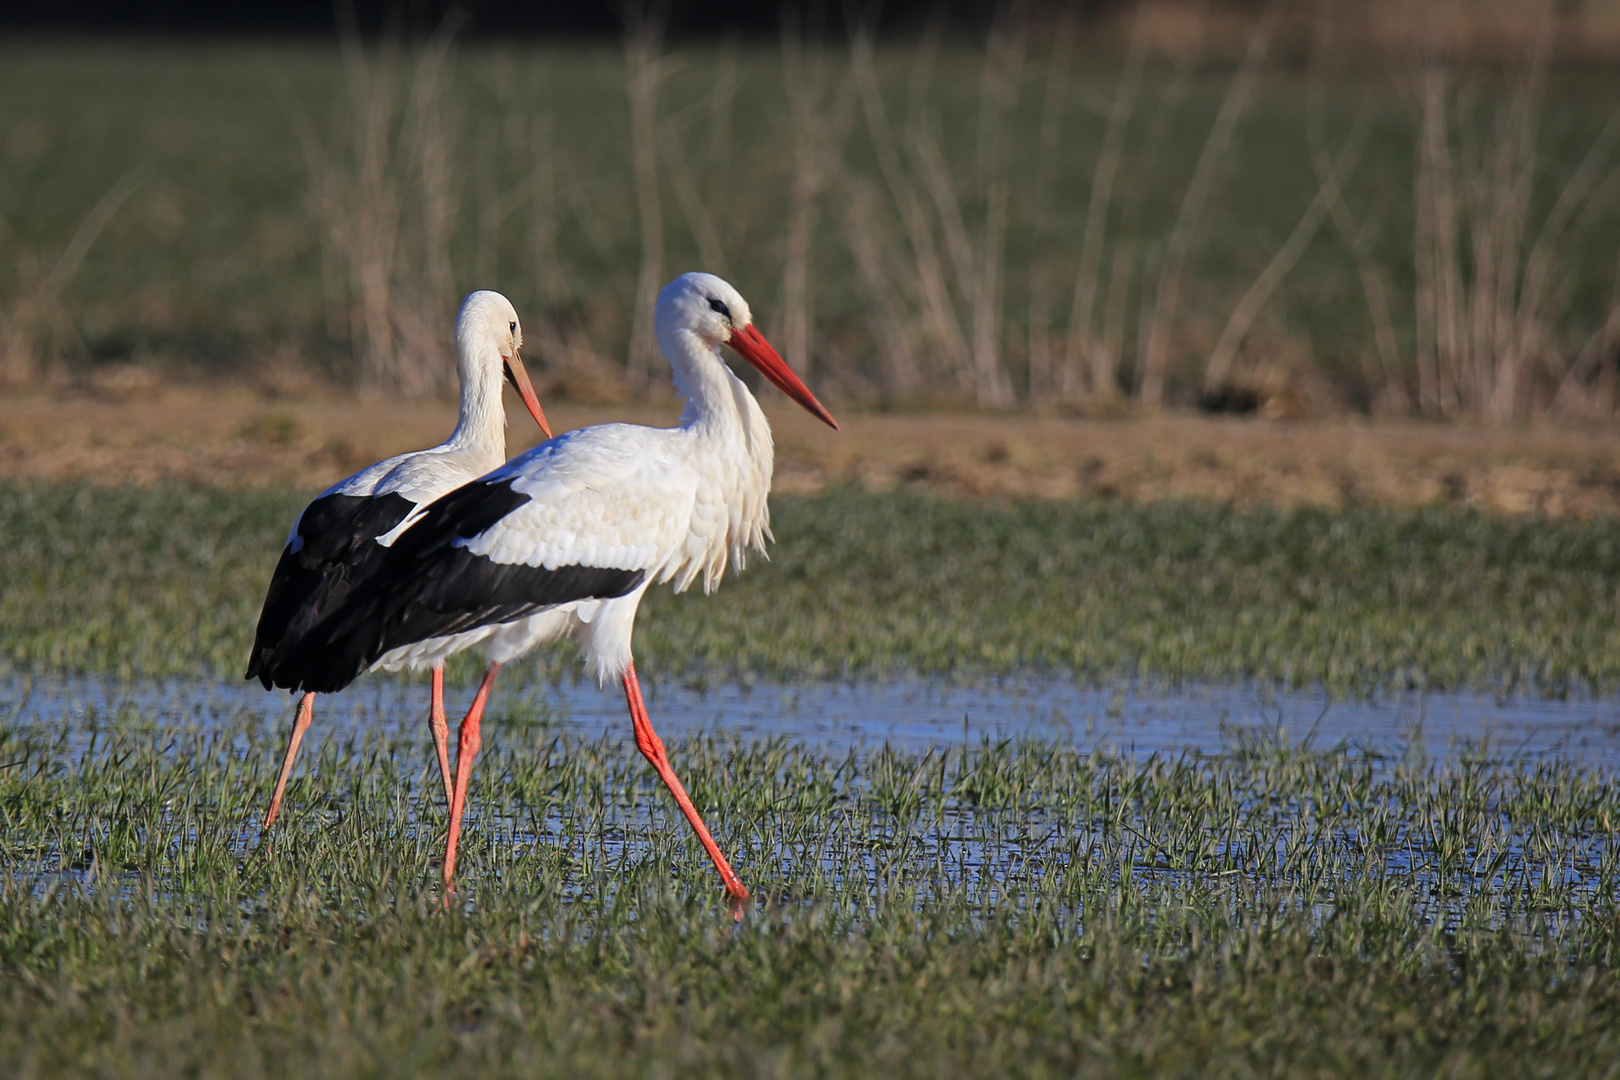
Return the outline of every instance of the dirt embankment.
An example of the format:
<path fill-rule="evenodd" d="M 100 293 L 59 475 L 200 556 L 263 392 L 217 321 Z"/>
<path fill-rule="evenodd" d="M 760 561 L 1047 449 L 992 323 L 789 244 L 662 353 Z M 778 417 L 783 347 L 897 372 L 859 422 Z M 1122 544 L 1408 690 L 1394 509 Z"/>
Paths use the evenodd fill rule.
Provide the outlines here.
<path fill-rule="evenodd" d="M 775 400 L 768 404 L 778 440 L 777 491 L 808 492 L 846 481 L 880 489 L 912 484 L 956 496 L 1115 497 L 1136 500 L 1195 497 L 1247 505 L 1469 504 L 1499 512 L 1560 517 L 1620 513 L 1620 430 L 1536 428 L 1508 431 L 1400 422 L 1285 423 L 1176 415 L 1104 420 L 968 415 L 842 415 L 843 432 L 835 433 Z M 144 484 L 172 481 L 317 489 L 369 462 L 443 439 L 455 422 L 453 405 L 363 402 L 340 397 L 270 399 L 247 390 L 159 388 L 130 399 L 18 397 L 0 401 L 0 477 Z M 558 431 L 610 419 L 672 424 L 679 410 L 669 403 L 604 409 L 556 404 L 548 413 Z M 509 420 L 514 453 L 539 439 L 530 419 L 515 407 Z"/>

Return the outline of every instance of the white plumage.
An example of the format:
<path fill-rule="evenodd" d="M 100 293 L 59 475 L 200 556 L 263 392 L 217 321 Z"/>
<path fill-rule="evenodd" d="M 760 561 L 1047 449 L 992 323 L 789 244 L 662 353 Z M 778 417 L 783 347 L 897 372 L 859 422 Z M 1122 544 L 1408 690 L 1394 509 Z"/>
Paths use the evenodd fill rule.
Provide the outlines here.
<path fill-rule="evenodd" d="M 502 377 L 509 378 L 548 440 L 552 435 L 521 359 L 522 333 L 517 313 L 507 298 L 498 292 L 482 290 L 468 294 L 459 310 L 456 327 L 457 366 L 460 391 L 457 427 L 443 443 L 428 449 L 402 453 L 373 464 L 328 488 L 322 495 L 339 494 L 372 497 L 397 494 L 418 508 L 506 462 L 506 418 L 502 397 Z M 386 546 L 415 519 L 410 516 L 377 540 Z M 288 542 L 300 540 L 296 520 Z"/>
<path fill-rule="evenodd" d="M 748 898 L 674 776 L 644 710 L 631 654 L 635 612 L 649 584 L 672 583 L 678 592 L 699 581 L 712 592 L 729 564 L 743 565 L 749 548 L 762 551 L 770 532 L 767 500 L 773 467 L 772 437 L 765 416 L 743 382 L 724 363 L 719 348 L 728 343 L 797 402 L 835 428 L 837 424 L 758 333 L 746 302 L 729 284 L 711 274 L 684 274 L 660 293 L 655 319 L 656 334 L 686 405 L 679 425 L 666 430 L 617 423 L 586 428 L 550 440 L 426 508 L 390 554 L 388 565 L 354 601 L 348 618 L 334 620 L 331 640 L 318 648 L 327 668 L 312 676 L 318 686 L 339 687 L 364 669 L 440 664 L 451 654 L 482 643 L 491 664 L 462 728 L 444 879 L 451 887 L 459 825 L 483 705 L 498 667 L 546 640 L 572 635 L 593 675 L 624 680 L 639 745 L 680 803 L 738 904 Z"/>
<path fill-rule="evenodd" d="M 520 357 L 522 338 L 518 316 L 509 301 L 497 292 L 477 291 L 466 297 L 457 316 L 456 341 L 460 395 L 458 424 L 447 441 L 433 448 L 397 455 L 374 464 L 331 486 L 302 511 L 293 525 L 263 607 L 246 678 L 291 688 L 300 682 L 293 657 L 305 634 L 336 607 L 364 576 L 379 565 L 378 555 L 412 524 L 425 505 L 505 461 L 505 414 L 502 402 L 502 377 L 510 380 L 547 438 L 551 434 Z M 313 692 L 301 699 L 289 744 L 264 825 L 273 824 L 300 741 L 312 718 Z M 435 670 L 430 720 L 448 800 L 451 791 L 442 700 L 442 672 Z"/>

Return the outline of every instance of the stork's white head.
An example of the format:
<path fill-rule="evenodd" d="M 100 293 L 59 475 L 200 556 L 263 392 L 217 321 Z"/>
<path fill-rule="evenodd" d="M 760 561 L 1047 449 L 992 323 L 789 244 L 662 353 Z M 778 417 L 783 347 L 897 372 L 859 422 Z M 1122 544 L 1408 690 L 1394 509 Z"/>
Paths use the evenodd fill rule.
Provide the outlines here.
<path fill-rule="evenodd" d="M 695 335 L 710 352 L 727 343 L 771 382 L 816 417 L 837 430 L 838 424 L 752 324 L 752 315 L 747 302 L 733 286 L 715 275 L 699 272 L 689 272 L 678 277 L 660 292 L 655 315 L 655 330 L 660 340 L 685 334 Z"/>
<path fill-rule="evenodd" d="M 715 275 L 701 272 L 690 272 L 678 277 L 660 292 L 655 317 L 658 328 L 681 329 L 694 332 L 708 344 L 716 346 L 728 342 L 736 330 L 752 325 L 752 315 L 747 302 L 730 283 Z"/>
<path fill-rule="evenodd" d="M 456 322 L 456 339 L 463 386 L 478 378 L 481 367 L 499 362 L 504 374 L 549 440 L 551 432 L 521 358 L 522 330 L 515 308 L 505 296 L 495 291 L 481 290 L 469 294 L 462 303 Z"/>

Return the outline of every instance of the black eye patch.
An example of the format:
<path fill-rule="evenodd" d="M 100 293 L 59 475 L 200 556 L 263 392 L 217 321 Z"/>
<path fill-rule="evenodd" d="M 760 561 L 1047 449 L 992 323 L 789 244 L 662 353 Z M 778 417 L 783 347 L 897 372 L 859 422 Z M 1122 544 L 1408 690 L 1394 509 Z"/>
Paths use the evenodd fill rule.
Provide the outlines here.
<path fill-rule="evenodd" d="M 732 317 L 728 307 L 723 301 L 712 297 L 709 301 L 709 305 L 712 311 L 722 314 L 729 320 Z"/>

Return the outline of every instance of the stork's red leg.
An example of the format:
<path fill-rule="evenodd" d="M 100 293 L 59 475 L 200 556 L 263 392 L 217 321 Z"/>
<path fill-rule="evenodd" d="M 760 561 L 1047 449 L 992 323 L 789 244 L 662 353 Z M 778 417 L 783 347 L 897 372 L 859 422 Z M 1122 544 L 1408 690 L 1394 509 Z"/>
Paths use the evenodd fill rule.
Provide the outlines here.
<path fill-rule="evenodd" d="M 459 728 L 455 786 L 450 806 L 450 823 L 443 872 L 447 900 L 454 887 L 453 880 L 462 818 L 473 762 L 481 746 L 480 730 L 481 718 L 500 664 L 492 663 L 489 667 L 471 706 Z"/>
<path fill-rule="evenodd" d="M 263 823 L 263 828 L 267 830 L 276 819 L 286 786 L 302 739 L 311 722 L 316 693 L 308 692 L 303 695 L 298 704 L 295 720 L 281 769 L 275 786 L 271 803 Z"/>
<path fill-rule="evenodd" d="M 734 914 L 739 918 L 750 897 L 749 893 L 736 876 L 671 767 L 662 741 L 652 727 L 640 690 L 633 662 L 627 668 L 623 680 L 638 748 L 649 761 L 672 794 L 718 871 L 730 896 Z"/>
<path fill-rule="evenodd" d="M 450 768 L 447 749 L 448 727 L 443 702 L 443 666 L 439 665 L 432 668 L 431 681 L 431 700 L 429 722 L 447 800 L 447 808 L 454 803 L 454 785 Z"/>

